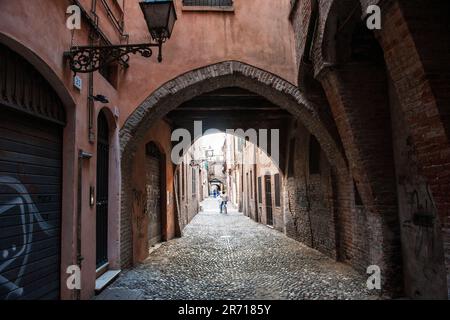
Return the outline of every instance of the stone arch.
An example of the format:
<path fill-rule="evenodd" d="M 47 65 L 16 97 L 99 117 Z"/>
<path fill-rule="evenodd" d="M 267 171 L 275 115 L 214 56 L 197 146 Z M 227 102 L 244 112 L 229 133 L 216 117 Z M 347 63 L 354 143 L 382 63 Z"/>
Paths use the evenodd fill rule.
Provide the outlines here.
<path fill-rule="evenodd" d="M 122 156 L 122 161 L 126 161 L 132 157 L 136 146 L 153 122 L 176 108 L 182 103 L 200 94 L 221 88 L 233 86 L 240 87 L 259 94 L 275 104 L 288 111 L 302 122 L 318 140 L 332 163 L 337 163 L 345 167 L 345 160 L 338 146 L 337 138 L 329 133 L 329 129 L 322 123 L 322 114 L 317 106 L 308 101 L 296 86 L 281 78 L 271 73 L 244 63 L 236 61 L 226 61 L 188 72 L 166 83 L 149 96 L 131 115 L 127 120 L 121 130 L 120 137 Z"/>
<path fill-rule="evenodd" d="M 131 261 L 130 234 L 126 231 L 131 223 L 130 218 L 131 207 L 130 198 L 131 191 L 129 174 L 133 158 L 137 147 L 152 124 L 183 103 L 203 93 L 226 87 L 239 87 L 256 93 L 291 113 L 295 119 L 300 120 L 311 133 L 316 136 L 330 162 L 338 171 L 346 171 L 346 161 L 338 145 L 338 137 L 332 135 L 323 119 L 323 115 L 318 107 L 308 101 L 295 85 L 271 73 L 238 61 L 226 61 L 187 72 L 166 83 L 150 95 L 130 116 L 122 128 L 120 134 L 122 161 L 122 215 L 121 220 L 123 228 L 122 237 L 122 262 L 124 266 L 129 265 Z"/>

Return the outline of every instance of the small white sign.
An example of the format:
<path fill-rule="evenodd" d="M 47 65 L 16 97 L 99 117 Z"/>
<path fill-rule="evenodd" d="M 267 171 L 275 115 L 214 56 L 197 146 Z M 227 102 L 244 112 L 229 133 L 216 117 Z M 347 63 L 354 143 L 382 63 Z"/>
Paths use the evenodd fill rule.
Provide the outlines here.
<path fill-rule="evenodd" d="M 82 89 L 82 81 L 81 77 L 77 76 L 76 75 L 73 79 L 73 83 L 74 87 L 81 91 Z"/>
<path fill-rule="evenodd" d="M 120 116 L 120 111 L 118 107 L 116 105 L 113 109 L 113 113 L 116 119 L 118 119 Z"/>

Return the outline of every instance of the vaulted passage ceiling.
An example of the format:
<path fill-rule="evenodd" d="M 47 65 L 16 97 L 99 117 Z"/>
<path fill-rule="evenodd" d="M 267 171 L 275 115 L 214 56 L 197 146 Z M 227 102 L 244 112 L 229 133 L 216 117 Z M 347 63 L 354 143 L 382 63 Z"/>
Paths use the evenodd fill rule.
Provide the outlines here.
<path fill-rule="evenodd" d="M 273 104 L 266 99 L 252 92 L 240 88 L 233 87 L 216 90 L 212 92 L 201 95 L 185 103 L 167 115 L 167 119 L 176 128 L 193 128 L 193 121 L 203 121 L 203 126 L 204 130 L 215 128 L 220 130 L 241 128 L 246 129 L 252 128 L 257 129 L 281 129 L 286 127 L 291 116 L 288 112 Z"/>

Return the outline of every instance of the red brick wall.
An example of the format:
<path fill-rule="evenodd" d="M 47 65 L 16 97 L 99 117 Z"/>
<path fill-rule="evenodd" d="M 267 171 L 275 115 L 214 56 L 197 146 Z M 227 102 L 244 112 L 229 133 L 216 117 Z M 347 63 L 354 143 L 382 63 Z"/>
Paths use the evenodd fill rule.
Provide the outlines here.
<path fill-rule="evenodd" d="M 358 51 L 354 51 L 355 40 L 367 41 L 367 34 L 359 39 L 352 33 L 362 15 L 357 14 L 346 24 L 348 30 L 333 26 L 339 13 L 344 19 L 346 7 L 354 8 L 360 1 L 333 1 L 319 0 L 319 19 L 312 45 L 313 62 L 311 66 L 300 64 L 299 85 L 309 98 L 314 98 L 321 91 L 314 86 L 314 75 L 321 80 L 349 162 L 349 170 L 356 181 L 364 206 L 354 206 L 353 184 L 343 172 L 334 173 L 334 180 L 337 241 L 339 257 L 362 271 L 370 264 L 380 264 L 386 273 L 387 285 L 397 293 L 402 286 L 401 281 L 390 281 L 401 274 L 401 255 L 405 260 L 405 286 L 408 297 L 442 297 L 443 289 L 442 266 L 446 264 L 448 275 L 450 260 L 449 195 L 450 171 L 449 127 L 450 73 L 450 26 L 448 22 L 449 2 L 437 0 L 431 1 L 383 1 L 383 29 L 376 34 L 381 50 L 371 41 L 364 43 Z M 299 9 L 304 1 L 298 1 L 291 15 L 296 40 L 297 58 L 304 56 L 307 20 Z M 410 223 L 415 211 L 412 207 L 414 203 L 436 218 L 432 228 L 428 229 Z M 366 5 L 379 2 L 363 0 L 361 11 L 363 15 Z M 400 235 L 399 218 L 402 224 L 402 253 L 400 249 Z M 388 90 L 391 76 L 393 90 Z M 326 105 L 319 99 L 313 99 L 316 103 Z M 411 194 L 417 195 L 415 202 L 411 200 Z M 355 53 L 361 55 L 354 61 Z M 369 52 L 381 52 L 374 56 Z M 444 264 L 443 249 L 446 253 Z M 383 68 L 383 59 L 387 67 Z"/>
<path fill-rule="evenodd" d="M 309 143 L 310 135 L 306 129 L 298 122 L 294 135 L 289 138 L 295 138 L 295 145 L 294 156 L 287 158 L 295 159 L 293 167 L 294 171 L 292 176 L 288 176 L 285 191 L 285 217 L 286 235 L 322 252 L 333 258 L 337 258 L 336 247 L 335 220 L 334 214 L 333 187 L 331 176 L 331 167 L 324 153 L 321 151 L 320 160 L 320 173 L 312 174 L 309 171 Z"/>
<path fill-rule="evenodd" d="M 450 34 L 448 21 L 449 3 L 445 1 L 389 1 L 383 8 L 384 27 L 376 34 L 384 50 L 387 66 L 397 95 L 399 99 L 399 105 L 405 117 L 405 122 L 409 129 L 412 144 L 417 158 L 419 173 L 425 176 L 430 186 L 434 201 L 440 217 L 446 260 L 448 283 L 450 283 L 450 227 L 449 223 L 450 209 L 450 160 L 448 107 L 450 98 L 449 93 L 449 40 Z"/>

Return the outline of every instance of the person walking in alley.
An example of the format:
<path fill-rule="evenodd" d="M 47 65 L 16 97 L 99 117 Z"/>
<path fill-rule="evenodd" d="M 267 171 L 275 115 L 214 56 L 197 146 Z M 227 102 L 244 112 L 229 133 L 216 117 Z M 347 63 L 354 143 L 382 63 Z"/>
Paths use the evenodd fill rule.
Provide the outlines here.
<path fill-rule="evenodd" d="M 226 193 L 227 192 L 223 192 L 223 194 L 221 196 L 221 201 L 222 199 L 220 206 L 220 213 L 224 213 L 223 212 L 225 208 L 225 215 L 227 212 L 227 207 L 228 197 Z"/>

